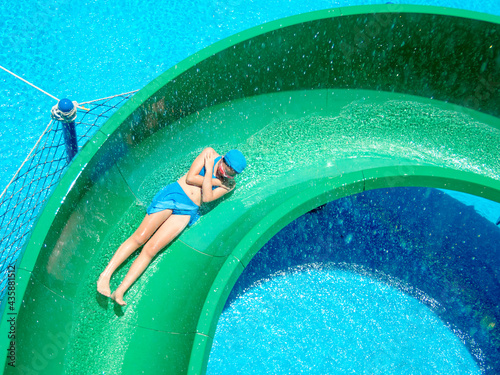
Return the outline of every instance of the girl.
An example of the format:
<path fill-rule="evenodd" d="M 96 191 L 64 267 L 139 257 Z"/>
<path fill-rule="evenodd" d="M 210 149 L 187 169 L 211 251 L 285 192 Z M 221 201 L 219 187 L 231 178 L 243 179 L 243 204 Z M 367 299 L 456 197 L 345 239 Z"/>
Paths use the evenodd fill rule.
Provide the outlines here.
<path fill-rule="evenodd" d="M 126 305 L 123 295 L 144 271 L 156 254 L 178 236 L 186 226 L 191 225 L 199 218 L 199 208 L 202 202 L 211 202 L 223 196 L 235 188 L 234 177 L 243 171 L 246 166 L 246 159 L 239 150 L 231 150 L 223 158 L 211 148 L 206 148 L 195 159 L 188 172 L 181 177 L 178 181 L 167 186 L 157 193 L 148 209 L 147 214 L 137 230 L 118 249 L 103 272 L 101 273 L 97 283 L 97 292 L 109 297 L 122 306 Z M 127 274 L 117 289 L 112 294 L 109 285 L 112 274 L 130 255 L 142 245 L 144 246 L 138 257 L 132 264 Z"/>

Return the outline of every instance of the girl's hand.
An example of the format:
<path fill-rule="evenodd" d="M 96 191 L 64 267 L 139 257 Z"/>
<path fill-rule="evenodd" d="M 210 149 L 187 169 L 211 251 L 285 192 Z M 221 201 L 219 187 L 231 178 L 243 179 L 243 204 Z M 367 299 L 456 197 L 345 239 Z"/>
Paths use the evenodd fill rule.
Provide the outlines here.
<path fill-rule="evenodd" d="M 223 179 L 223 180 L 221 184 L 222 187 L 229 191 L 233 189 L 234 189 L 235 185 L 236 187 L 236 182 L 232 179 Z"/>
<path fill-rule="evenodd" d="M 205 168 L 206 170 L 211 171 L 213 168 L 214 164 L 214 160 L 212 152 L 207 152 L 205 155 L 205 161 L 204 159 Z"/>
<path fill-rule="evenodd" d="M 219 179 L 212 179 L 212 186 L 221 187 L 228 191 L 232 190 L 235 186 L 236 185 L 234 181 L 235 180 L 227 179 L 223 179 L 222 181 Z"/>

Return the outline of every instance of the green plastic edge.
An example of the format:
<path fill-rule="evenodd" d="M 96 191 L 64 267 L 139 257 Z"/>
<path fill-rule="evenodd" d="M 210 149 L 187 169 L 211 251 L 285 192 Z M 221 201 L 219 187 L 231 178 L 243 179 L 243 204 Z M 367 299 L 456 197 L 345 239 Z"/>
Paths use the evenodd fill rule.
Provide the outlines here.
<path fill-rule="evenodd" d="M 457 9 L 431 6 L 389 4 L 385 5 L 372 5 L 343 8 L 336 8 L 308 13 L 270 22 L 239 33 L 216 43 L 189 57 L 168 70 L 142 89 L 111 117 L 81 151 L 73 161 L 51 196 L 38 219 L 25 248 L 40 248 L 56 214 L 60 206 L 83 170 L 88 163 L 113 132 L 138 108 L 168 82 L 206 58 L 235 44 L 261 34 L 274 30 L 283 28 L 297 23 L 326 18 L 367 13 L 397 12 L 404 13 L 419 13 L 461 17 L 500 24 L 500 17 L 487 14 Z M 38 256 L 38 252 L 30 251 L 23 254 L 18 268 L 30 273 Z M 484 183 L 492 189 L 488 195 L 491 200 L 500 201 L 500 185 L 499 181 L 485 179 Z M 0 329 L 2 337 L 0 348 L 6 350 L 9 343 L 6 339 L 8 330 L 7 315 L 3 313 Z M 201 355 L 199 350 L 193 354 L 190 366 L 191 373 L 196 373 L 197 363 L 204 362 L 208 355 L 203 348 Z M 445 183 L 453 176 L 461 175 L 458 181 L 467 182 L 466 174 L 451 171 L 447 178 L 435 177 L 442 182 L 430 187 L 452 188 Z M 16 289 L 17 295 L 24 295 L 27 284 L 27 277 L 20 279 L 16 276 Z M 234 267 L 224 265 L 220 274 L 228 272 L 234 273 Z M 473 175 L 473 179 L 469 180 L 469 187 L 478 186 L 474 181 L 479 176 Z M 436 171 L 429 170 L 429 181 L 433 181 Z M 17 297 L 15 311 L 19 311 L 21 299 Z M 213 285 L 220 283 L 218 276 Z M 228 259 L 227 263 L 234 262 L 234 259 Z M 440 176 L 444 170 L 439 169 Z M 209 295 L 207 301 L 214 296 Z M 483 185 L 476 190 L 482 190 Z M 220 301 L 220 297 L 214 298 Z"/>

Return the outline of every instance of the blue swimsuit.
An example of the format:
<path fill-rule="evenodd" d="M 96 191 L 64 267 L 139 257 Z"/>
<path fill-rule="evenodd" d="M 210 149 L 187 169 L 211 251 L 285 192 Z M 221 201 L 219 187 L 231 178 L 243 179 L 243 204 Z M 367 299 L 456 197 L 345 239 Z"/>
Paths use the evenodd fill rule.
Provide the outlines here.
<path fill-rule="evenodd" d="M 200 207 L 194 203 L 184 191 L 178 182 L 173 183 L 168 185 L 156 194 L 147 210 L 148 215 L 168 209 L 172 210 L 172 213 L 178 215 L 190 215 L 191 217 L 188 226 L 193 225 L 198 220 L 200 216 L 198 212 Z M 220 156 L 214 160 L 214 169 L 212 177 L 216 178 L 214 173 L 215 169 L 215 165 L 220 158 Z M 205 169 L 204 166 L 200 172 L 201 177 L 205 175 Z M 212 190 L 218 187 L 214 186 L 213 185 Z"/>

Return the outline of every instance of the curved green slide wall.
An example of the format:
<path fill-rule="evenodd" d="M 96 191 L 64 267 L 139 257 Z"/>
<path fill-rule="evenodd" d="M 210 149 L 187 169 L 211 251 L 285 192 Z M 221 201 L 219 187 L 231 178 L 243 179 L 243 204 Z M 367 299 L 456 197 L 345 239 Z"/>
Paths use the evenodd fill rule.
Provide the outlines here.
<path fill-rule="evenodd" d="M 97 133 L 75 158 L 41 215 L 17 268 L 15 367 L 5 364 L 4 374 L 199 374 L 205 371 L 218 318 L 233 284 L 256 252 L 283 227 L 302 214 L 329 201 L 366 190 L 392 186 L 424 186 L 459 190 L 500 202 L 499 119 L 500 25 L 498 17 L 434 7 L 387 5 L 332 9 L 288 18 L 256 27 L 210 46 L 168 70 L 129 100 Z M 205 208 L 203 217 L 161 253 L 125 296 L 129 304 L 122 309 L 96 294 L 95 281 L 119 244 L 135 230 L 155 192 L 184 173 L 196 155 L 207 145 L 222 153 L 236 147 L 244 152 L 250 165 L 238 179 L 238 189 L 223 201 Z M 9 310 L 2 319 L 2 349 L 8 352 Z M 131 262 L 112 278 L 112 288 L 116 287 Z"/>

